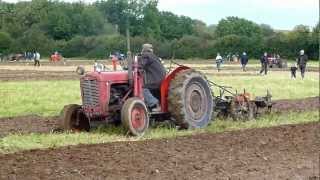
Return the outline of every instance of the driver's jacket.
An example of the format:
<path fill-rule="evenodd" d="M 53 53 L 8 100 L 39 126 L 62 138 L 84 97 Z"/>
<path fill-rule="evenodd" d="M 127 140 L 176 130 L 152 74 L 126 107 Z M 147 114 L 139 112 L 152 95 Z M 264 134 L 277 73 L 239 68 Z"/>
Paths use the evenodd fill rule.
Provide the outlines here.
<path fill-rule="evenodd" d="M 139 58 L 139 63 L 140 67 L 144 70 L 144 88 L 151 89 L 159 89 L 162 81 L 165 77 L 166 73 L 165 67 L 162 64 L 159 58 L 152 53 L 146 52 L 147 53 L 143 53 Z"/>

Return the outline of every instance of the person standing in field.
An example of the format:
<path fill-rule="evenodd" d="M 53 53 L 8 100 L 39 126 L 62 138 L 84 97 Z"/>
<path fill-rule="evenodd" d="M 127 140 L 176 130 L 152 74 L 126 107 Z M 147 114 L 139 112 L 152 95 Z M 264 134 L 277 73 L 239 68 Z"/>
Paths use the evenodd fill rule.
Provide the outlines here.
<path fill-rule="evenodd" d="M 240 60 L 242 67 L 243 71 L 246 71 L 246 66 L 248 62 L 248 57 L 246 53 L 247 52 L 243 52 L 242 57 L 241 55 Z"/>
<path fill-rule="evenodd" d="M 296 74 L 297 68 L 296 63 L 293 63 L 291 67 L 290 66 L 291 76 L 292 79 L 296 79 Z"/>
<path fill-rule="evenodd" d="M 219 73 L 220 69 L 221 71 L 221 66 L 223 59 L 221 55 L 219 54 L 221 53 L 217 53 L 217 55 L 215 59 L 216 61 L 216 65 Z"/>
<path fill-rule="evenodd" d="M 261 66 L 260 75 L 262 75 L 263 71 L 265 75 L 267 75 L 268 61 L 268 55 L 266 51 L 263 56 L 260 58 Z"/>
<path fill-rule="evenodd" d="M 297 60 L 297 65 L 299 68 L 301 72 L 301 76 L 303 80 L 304 79 L 305 71 L 308 59 L 308 57 L 305 53 L 303 49 L 302 51 L 301 49 L 300 54 Z"/>
<path fill-rule="evenodd" d="M 36 51 L 34 53 L 34 66 L 36 66 L 40 67 L 40 53 Z"/>

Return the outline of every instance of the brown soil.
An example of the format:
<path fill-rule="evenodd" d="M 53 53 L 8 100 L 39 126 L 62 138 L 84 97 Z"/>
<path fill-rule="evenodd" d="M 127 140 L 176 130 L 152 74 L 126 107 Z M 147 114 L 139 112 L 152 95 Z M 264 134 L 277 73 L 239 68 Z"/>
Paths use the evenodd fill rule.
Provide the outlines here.
<path fill-rule="evenodd" d="M 320 109 L 320 97 L 308 97 L 310 98 L 300 99 L 281 100 L 277 100 L 273 102 L 275 103 L 272 108 L 272 109 L 274 112 L 293 111 L 298 111 L 315 110 Z"/>
<path fill-rule="evenodd" d="M 2 69 L 4 70 L 0 70 L 0 81 L 20 81 L 47 80 L 79 80 L 80 76 L 75 73 L 77 72 L 71 71 L 48 71 L 28 70 L 10 70 Z M 209 73 L 205 73 L 206 75 L 225 76 L 257 76 L 257 74 L 255 73 L 229 73 L 231 72 L 225 73 L 221 72 L 223 73 L 207 72 Z"/>
<path fill-rule="evenodd" d="M 75 73 L 77 72 L 73 71 L 63 70 L 62 71 L 50 70 L 46 71 L 41 69 L 42 70 L 15 70 L 1 69 L 0 72 L 0 81 L 28 81 L 33 80 L 31 81 L 38 80 L 79 80 L 80 76 Z M 220 72 L 212 71 L 212 69 L 210 69 L 210 71 L 204 69 L 200 69 L 207 75 L 222 76 L 224 77 L 229 76 L 260 76 L 253 70 L 245 72 L 233 72 L 229 70 L 224 72 Z"/>
<path fill-rule="evenodd" d="M 238 179 L 312 179 L 316 179 L 319 175 L 320 123 L 308 123 L 310 124 L 283 126 L 270 128 L 256 129 L 216 134 L 202 134 L 174 139 L 152 140 L 133 142 L 122 142 L 102 144 L 70 146 L 56 149 L 28 151 L 5 155 L 0 155 L 0 179 Z"/>
<path fill-rule="evenodd" d="M 40 71 L 32 70 L 34 71 L 28 70 L 1 70 L 0 73 L 0 81 L 16 81 L 35 80 L 77 80 L 79 79 L 79 75 L 76 74 L 76 72 L 66 71 Z"/>
<path fill-rule="evenodd" d="M 54 129 L 58 127 L 58 117 L 50 117 L 30 116 L 19 116 L 21 117 L 16 117 L 0 118 L 0 137 L 2 137 L 11 133 L 17 134 L 36 133 L 47 133 L 54 130 Z"/>

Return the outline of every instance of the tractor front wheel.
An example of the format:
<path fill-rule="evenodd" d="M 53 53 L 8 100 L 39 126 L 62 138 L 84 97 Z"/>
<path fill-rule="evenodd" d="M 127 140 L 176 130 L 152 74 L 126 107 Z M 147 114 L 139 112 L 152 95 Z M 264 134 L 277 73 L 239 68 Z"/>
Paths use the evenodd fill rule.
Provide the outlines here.
<path fill-rule="evenodd" d="M 149 126 L 149 120 L 148 111 L 145 104 L 143 100 L 133 97 L 135 98 L 130 98 L 126 101 L 125 102 L 121 110 L 121 121 L 123 125 L 132 135 L 137 136 L 143 136 L 144 134 L 147 130 Z"/>
<path fill-rule="evenodd" d="M 82 110 L 80 105 L 75 104 L 65 105 L 64 107 L 61 114 L 60 123 L 61 128 L 65 130 L 78 131 L 89 131 L 90 129 L 90 124 L 89 120 L 86 116 Z"/>

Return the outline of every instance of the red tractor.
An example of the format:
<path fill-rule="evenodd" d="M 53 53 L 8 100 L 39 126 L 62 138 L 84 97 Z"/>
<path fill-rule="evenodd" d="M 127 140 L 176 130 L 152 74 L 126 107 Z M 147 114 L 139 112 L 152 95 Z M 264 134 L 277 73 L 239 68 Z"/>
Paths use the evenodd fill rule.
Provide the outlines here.
<path fill-rule="evenodd" d="M 96 68 L 96 71 L 87 73 L 81 77 L 80 82 L 82 101 L 82 105 L 71 104 L 64 107 L 61 120 L 62 128 L 66 130 L 89 131 L 92 124 L 95 121 L 110 123 L 120 122 L 132 135 L 141 136 L 145 133 L 148 128 L 151 121 L 170 120 L 182 129 L 197 128 L 206 127 L 212 119 L 214 103 L 211 89 L 204 75 L 186 66 L 180 66 L 168 73 L 163 81 L 159 90 L 159 98 L 161 106 L 161 111 L 157 112 L 151 112 L 145 105 L 143 93 L 143 71 L 138 64 L 139 57 L 135 57 L 133 61 L 129 58 L 127 71 L 102 71 Z"/>

